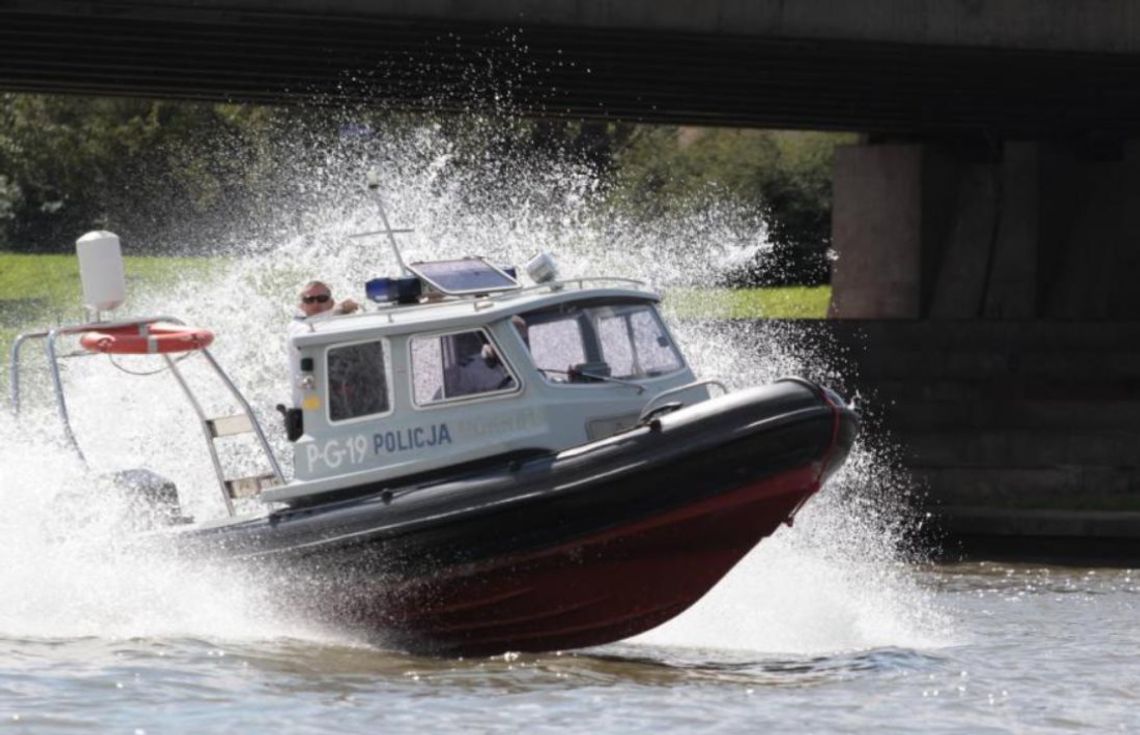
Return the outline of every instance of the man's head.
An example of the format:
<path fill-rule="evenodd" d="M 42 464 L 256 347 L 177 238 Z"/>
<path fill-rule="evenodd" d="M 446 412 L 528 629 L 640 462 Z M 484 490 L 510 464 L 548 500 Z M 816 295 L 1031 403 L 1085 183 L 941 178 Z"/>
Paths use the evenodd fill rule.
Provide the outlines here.
<path fill-rule="evenodd" d="M 333 308 L 335 304 L 328 286 L 320 281 L 310 281 L 301 289 L 299 307 L 306 316 L 311 316 L 322 313 Z"/>

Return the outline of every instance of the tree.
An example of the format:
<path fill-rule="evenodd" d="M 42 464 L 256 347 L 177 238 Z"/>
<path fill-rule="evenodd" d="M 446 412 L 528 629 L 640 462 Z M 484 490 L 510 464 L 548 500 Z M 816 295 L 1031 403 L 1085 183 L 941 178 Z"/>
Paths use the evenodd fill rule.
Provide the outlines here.
<path fill-rule="evenodd" d="M 107 227 L 151 250 L 176 249 L 174 231 L 192 220 L 196 227 L 232 215 L 250 202 L 251 176 L 256 176 L 258 158 L 267 155 L 264 144 L 279 113 L 274 109 L 127 99 L 0 94 L 0 245 L 13 249 L 64 250 L 84 231 Z"/>
<path fill-rule="evenodd" d="M 831 167 L 835 146 L 853 140 L 851 135 L 806 132 L 662 127 L 639 127 L 616 157 L 613 196 L 617 202 L 650 218 L 668 211 L 696 211 L 726 199 L 745 211 L 752 211 L 767 227 L 770 248 L 747 266 L 729 277 L 738 285 L 811 284 L 824 282 L 830 277 L 827 253 L 830 243 Z"/>

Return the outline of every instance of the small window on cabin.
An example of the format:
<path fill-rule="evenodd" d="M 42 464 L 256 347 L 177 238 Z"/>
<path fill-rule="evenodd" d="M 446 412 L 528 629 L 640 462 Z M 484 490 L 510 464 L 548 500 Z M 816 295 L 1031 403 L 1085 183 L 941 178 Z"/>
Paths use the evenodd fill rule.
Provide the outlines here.
<path fill-rule="evenodd" d="M 410 341 L 415 403 L 420 405 L 473 396 L 514 390 L 519 385 L 508 366 L 501 360 L 495 347 L 481 329 L 451 334 L 413 337 Z"/>
<path fill-rule="evenodd" d="M 330 420 L 335 422 L 387 412 L 390 406 L 387 383 L 384 349 L 380 341 L 362 343 L 330 348 L 327 354 L 328 403 Z"/>

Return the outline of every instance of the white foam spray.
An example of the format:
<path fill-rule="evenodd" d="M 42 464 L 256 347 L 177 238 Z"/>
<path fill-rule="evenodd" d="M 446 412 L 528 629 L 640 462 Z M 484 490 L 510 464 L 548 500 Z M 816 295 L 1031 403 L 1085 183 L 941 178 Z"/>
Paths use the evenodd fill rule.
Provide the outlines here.
<path fill-rule="evenodd" d="M 952 642 L 947 619 L 920 585 L 909 565 L 908 536 L 914 528 L 910 485 L 899 471 L 890 446 L 866 426 L 842 469 L 800 511 L 792 528 L 782 527 L 748 554 L 711 592 L 681 616 L 634 640 L 645 644 L 798 655 L 813 655 L 888 647 L 919 648 L 941 647 Z M 792 322 L 772 322 L 750 325 L 729 325 L 714 328 L 679 325 L 699 373 L 724 375 L 733 387 L 766 382 L 790 375 L 805 376 L 836 387 L 846 384 L 849 370 L 845 357 L 824 333 Z"/>
<path fill-rule="evenodd" d="M 397 272 L 385 243 L 350 239 L 351 233 L 377 229 L 374 209 L 363 186 L 363 171 L 380 166 L 389 218 L 395 226 L 415 228 L 403 241 L 407 260 L 482 254 L 499 263 L 522 263 L 540 249 L 553 251 L 565 274 L 635 276 L 661 287 L 712 283 L 716 276 L 764 246 L 764 231 L 730 209 L 687 218 L 634 221 L 607 207 L 599 179 L 588 167 L 563 159 L 456 162 L 456 142 L 436 125 L 426 124 L 385 139 L 311 142 L 301 134 L 281 151 L 275 199 L 267 203 L 262 222 L 232 222 L 233 243 L 214 249 L 216 268 L 161 289 L 128 296 L 131 314 L 173 314 L 218 333 L 213 351 L 256 408 L 286 468 L 292 458 L 272 406 L 289 398 L 283 333 L 300 285 L 313 277 L 328 281 L 338 297 L 360 297 L 364 280 Z M 115 368 L 105 356 L 68 360 L 64 370 L 76 434 L 91 463 L 85 468 L 59 442 L 60 432 L 43 375 L 26 383 L 27 410 L 20 426 L 0 426 L 0 535 L 5 560 L 0 569 L 0 637 L 173 636 L 258 639 L 308 633 L 269 616 L 256 579 L 235 577 L 231 570 L 115 553 L 119 512 L 112 501 L 89 492 L 94 474 L 141 465 L 175 480 L 188 511 L 200 519 L 223 515 L 223 507 L 199 427 L 169 374 L 135 377 Z M 899 562 L 893 519 L 901 510 L 881 461 L 862 444 L 828 490 L 806 507 L 793 530 L 782 530 L 756 550 L 710 595 L 687 614 L 642 639 L 656 644 L 796 653 L 932 644 L 939 628 L 925 599 Z M 825 351 L 802 348 L 792 326 L 767 326 L 746 338 L 704 325 L 679 324 L 679 335 L 699 374 L 728 378 L 737 388 L 787 374 L 826 375 L 835 369 Z M 233 412 L 233 405 L 197 357 L 181 363 L 212 416 Z M 252 444 L 237 447 L 226 456 L 240 470 L 264 469 Z M 117 361 L 136 372 L 157 367 L 141 359 Z M 83 523 L 60 507 L 83 506 Z"/>

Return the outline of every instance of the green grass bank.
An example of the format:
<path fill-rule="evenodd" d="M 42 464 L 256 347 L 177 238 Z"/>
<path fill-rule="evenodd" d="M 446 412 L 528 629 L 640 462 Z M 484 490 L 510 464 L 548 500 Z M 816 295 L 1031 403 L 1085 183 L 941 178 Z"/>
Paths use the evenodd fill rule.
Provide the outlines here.
<path fill-rule="evenodd" d="M 10 341 L 22 330 L 35 326 L 78 321 L 83 318 L 82 291 L 76 255 L 68 254 L 35 255 L 0 251 L 0 348 L 5 365 Z M 128 292 L 173 282 L 185 278 L 195 278 L 218 266 L 219 259 L 189 257 L 128 256 L 123 259 Z"/>
<path fill-rule="evenodd" d="M 826 317 L 830 296 L 830 286 L 791 286 L 786 287 L 752 288 L 731 289 L 727 288 L 673 289 L 666 293 L 665 308 L 680 319 L 822 319 Z"/>
<path fill-rule="evenodd" d="M 81 289 L 77 258 L 70 254 L 33 255 L 0 251 L 0 346 L 6 359 L 8 345 L 20 329 L 39 324 L 78 320 L 82 318 Z M 666 293 L 666 309 L 678 319 L 720 318 L 743 319 L 818 319 L 826 316 L 830 287 L 822 286 L 736 289 L 673 289 Z M 222 261 L 216 258 L 146 256 L 124 256 L 128 290 L 139 290 L 184 278 L 193 278 L 206 273 Z"/>

